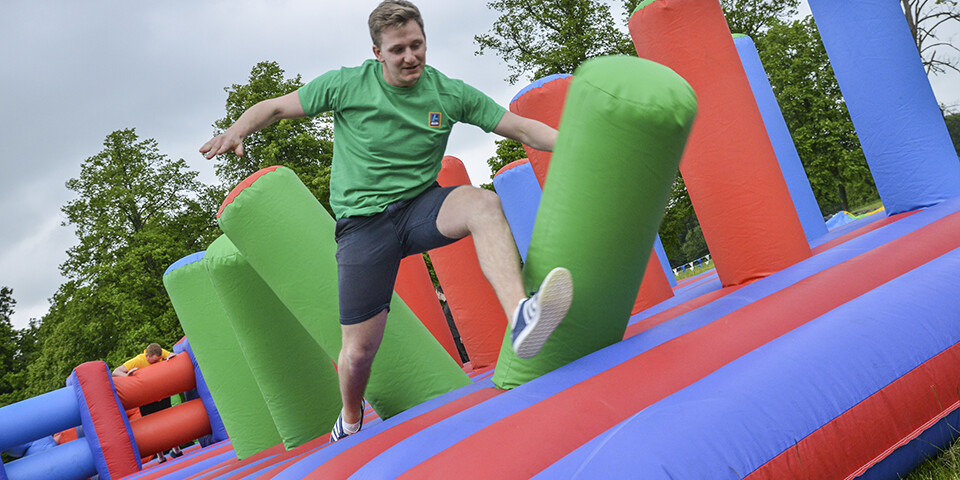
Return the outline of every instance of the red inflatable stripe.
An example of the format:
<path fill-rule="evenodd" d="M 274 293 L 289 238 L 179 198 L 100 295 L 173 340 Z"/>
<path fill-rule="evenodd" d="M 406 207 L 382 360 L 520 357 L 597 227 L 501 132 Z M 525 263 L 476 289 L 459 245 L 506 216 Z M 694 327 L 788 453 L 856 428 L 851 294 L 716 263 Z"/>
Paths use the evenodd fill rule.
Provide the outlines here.
<path fill-rule="evenodd" d="M 253 184 L 260 177 L 265 174 L 273 171 L 281 167 L 278 165 L 259 170 L 242 181 L 229 193 L 219 209 L 216 216 L 219 218 L 224 209 L 239 195 L 241 191 Z"/>
<path fill-rule="evenodd" d="M 185 478 L 182 480 L 195 480 L 213 474 L 213 477 L 220 477 L 252 463 L 258 462 L 266 458 L 285 452 L 283 444 L 278 444 L 274 446 L 250 456 L 242 460 L 232 460 L 226 463 L 229 465 L 220 464 L 212 466 L 202 471 Z"/>
<path fill-rule="evenodd" d="M 438 472 L 459 471 L 462 478 L 529 478 L 593 438 L 645 408 L 713 372 L 741 356 L 904 273 L 920 266 L 960 246 L 960 212 L 943 219 L 757 301 L 699 329 L 663 344 L 491 425 L 406 472 L 402 478 L 427 478 Z M 490 455 L 501 455 L 503 451 L 524 452 L 515 463 L 483 461 Z M 537 444 L 535 451 L 526 447 Z"/>

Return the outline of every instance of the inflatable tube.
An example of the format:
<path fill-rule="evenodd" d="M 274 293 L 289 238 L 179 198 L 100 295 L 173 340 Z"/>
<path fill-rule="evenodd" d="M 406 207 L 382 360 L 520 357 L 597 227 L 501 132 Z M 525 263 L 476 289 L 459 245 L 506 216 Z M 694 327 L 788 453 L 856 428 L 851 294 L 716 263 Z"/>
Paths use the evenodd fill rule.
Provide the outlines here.
<path fill-rule="evenodd" d="M 806 238 L 810 242 L 826 234 L 828 230 L 792 138 L 753 41 L 749 36 L 734 34 L 734 42 L 766 129 Z"/>
<path fill-rule="evenodd" d="M 81 423 L 80 410 L 75 391 L 73 387 L 65 387 L 60 389 L 49 392 L 12 404 L 0 407 L 0 425 L 4 425 L 0 432 L 0 451 L 4 451 L 47 435 L 74 427 Z"/>
<path fill-rule="evenodd" d="M 124 409 L 130 409 L 163 399 L 195 388 L 196 382 L 193 371 L 193 363 L 189 356 L 182 356 L 177 355 L 164 361 L 153 364 L 137 370 L 134 375 L 114 378 L 116 393 L 122 404 Z"/>
<path fill-rule="evenodd" d="M 341 342 L 338 310 L 334 231 L 335 223 L 292 171 L 284 167 L 269 167 L 254 174 L 233 190 L 221 207 L 219 225 L 253 268 L 331 358 L 338 358 Z M 466 375 L 399 298 L 394 296 L 382 344 L 374 362 L 366 397 L 381 418 L 387 418 L 431 398 L 469 383 Z"/>
<path fill-rule="evenodd" d="M 131 426 L 134 436 L 137 440 L 137 444 L 141 458 L 147 458 L 152 455 L 191 441 L 211 433 L 210 425 L 205 408 L 200 400 L 196 399 L 170 407 L 132 421 Z"/>
<path fill-rule="evenodd" d="M 220 442 L 229 438 L 215 403 L 198 364 L 189 341 L 179 342 L 174 351 L 180 350 L 176 353 L 186 352 L 192 360 L 196 382 L 196 397 L 201 400 L 206 410 L 211 429 L 211 436 L 207 444 L 201 439 L 201 446 L 204 447 L 212 443 Z M 192 399 L 188 396 L 188 401 Z"/>
<path fill-rule="evenodd" d="M 76 367 L 66 383 L 74 388 L 80 410 L 81 423 L 99 478 L 106 480 L 122 477 L 140 471 L 141 459 L 137 450 L 137 444 L 120 399 L 116 392 L 110 371 L 105 363 L 101 361 L 83 363 Z"/>
<path fill-rule="evenodd" d="M 696 0 L 644 0 L 629 20 L 629 28 L 639 56 L 665 64 L 691 83 L 698 97 L 699 111 L 680 169 L 718 273 L 724 286 L 740 285 L 769 275 L 810 256 L 810 248 L 792 201 L 721 9 L 719 2 Z M 765 215 L 754 214 L 761 203 Z"/>
<path fill-rule="evenodd" d="M 506 315 L 494 291 L 481 270 L 472 235 L 451 244 L 428 252 L 433 266 L 442 287 L 461 339 L 473 369 L 482 368 L 495 363 L 507 322 Z M 438 181 L 441 186 L 472 185 L 462 162 L 454 156 L 444 156 Z"/>
<path fill-rule="evenodd" d="M 571 84 L 552 161 L 550 180 L 545 188 L 524 272 L 525 288 L 535 291 L 545 275 L 556 266 L 568 267 L 574 280 L 574 300 L 568 315 L 536 357 L 523 361 L 514 354 L 509 337 L 505 336 L 493 382 L 500 388 L 511 388 L 622 339 L 646 266 L 653 252 L 653 243 L 696 109 L 696 97 L 688 84 L 669 68 L 641 59 L 622 56 L 589 60 L 578 69 Z M 584 158 L 598 159 L 583 163 Z"/>
<path fill-rule="evenodd" d="M 411 255 L 401 260 L 395 285 L 395 291 L 440 344 L 459 365 L 463 364 L 453 338 L 452 332 L 441 307 L 427 267 L 422 255 Z"/>
<path fill-rule="evenodd" d="M 281 440 L 259 388 L 245 359 L 217 295 L 202 263 L 203 251 L 183 258 L 169 267 L 163 277 L 164 284 L 184 331 L 190 340 L 190 348 L 194 351 L 197 364 L 201 366 L 206 383 L 238 458 L 243 459 L 278 444 Z"/>
<path fill-rule="evenodd" d="M 559 127 L 565 99 L 572 77 L 568 74 L 554 74 L 535 81 L 520 91 L 511 101 L 509 107 L 510 111 L 522 116 L 535 119 L 555 128 Z M 541 189 L 545 184 L 551 157 L 551 153 L 537 150 L 525 145 L 524 147 Z"/>
<path fill-rule="evenodd" d="M 246 359 L 261 391 L 285 447 L 291 449 L 326 433 L 338 417 L 341 405 L 337 376 L 332 361 L 256 273 L 226 236 L 221 236 L 210 245 L 204 257 L 203 262 Z"/>
<path fill-rule="evenodd" d="M 499 170 L 493 178 L 493 184 L 496 191 L 501 200 L 501 204 L 522 260 L 525 263 L 542 192 L 529 160 L 521 159 L 510 163 Z"/>
<path fill-rule="evenodd" d="M 888 215 L 937 204 L 960 194 L 960 163 L 899 3 L 882 0 L 855 0 L 840 2 L 828 0 L 810 0 L 810 6 L 876 185 Z"/>
<path fill-rule="evenodd" d="M 46 480 L 71 480 L 92 477 L 98 474 L 91 451 L 87 442 L 70 442 L 50 449 L 38 454 L 25 457 L 12 462 L 4 466 L 7 480 L 41 479 Z"/>
<path fill-rule="evenodd" d="M 676 277 L 672 270 L 670 262 L 666 255 L 659 233 L 656 238 L 654 247 L 658 260 L 663 268 L 665 277 L 666 277 L 671 287 L 676 287 L 677 285 Z"/>

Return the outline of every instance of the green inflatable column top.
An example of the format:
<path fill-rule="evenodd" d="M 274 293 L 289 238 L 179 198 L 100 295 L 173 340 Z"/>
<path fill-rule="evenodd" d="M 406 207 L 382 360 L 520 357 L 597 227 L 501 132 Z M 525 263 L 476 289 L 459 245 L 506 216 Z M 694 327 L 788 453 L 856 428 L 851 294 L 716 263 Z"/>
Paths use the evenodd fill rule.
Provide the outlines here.
<path fill-rule="evenodd" d="M 339 322 L 335 230 L 335 223 L 291 169 L 284 167 L 270 167 L 253 174 L 230 193 L 219 213 L 219 225 L 253 268 L 328 355 L 337 360 L 341 346 L 341 331 Z M 383 339 L 374 363 L 365 397 L 380 417 L 385 419 L 430 399 L 470 383 L 470 379 L 395 293 Z"/>
<path fill-rule="evenodd" d="M 263 395 L 285 447 L 290 450 L 324 434 L 332 427 L 339 414 L 341 403 L 337 374 L 331 360 L 250 266 L 227 237 L 221 236 L 210 245 L 203 262 L 246 359 Z"/>
<path fill-rule="evenodd" d="M 163 282 L 185 333 L 189 339 L 193 351 L 238 459 L 243 459 L 281 443 L 281 439 L 260 390 L 246 361 L 202 262 L 203 252 L 184 258 L 172 265 L 163 276 Z"/>
<path fill-rule="evenodd" d="M 696 111 L 696 97 L 690 85 L 668 67 L 635 57 L 617 56 L 591 59 L 576 70 L 567 95 L 556 144 L 524 268 L 524 282 L 528 291 L 535 291 L 548 272 L 559 265 L 570 269 L 575 293 L 569 313 L 536 358 L 520 360 L 512 350 L 508 331 L 493 380 L 499 388 L 512 388 L 622 339 L 636 297 Z"/>

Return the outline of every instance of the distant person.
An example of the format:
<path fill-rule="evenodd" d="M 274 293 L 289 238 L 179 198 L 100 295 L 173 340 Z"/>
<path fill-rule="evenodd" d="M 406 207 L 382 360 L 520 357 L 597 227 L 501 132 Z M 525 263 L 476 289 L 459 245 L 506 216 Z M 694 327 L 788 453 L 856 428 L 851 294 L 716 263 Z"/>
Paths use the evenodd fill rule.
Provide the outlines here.
<path fill-rule="evenodd" d="M 437 285 L 436 289 L 436 293 L 441 304 L 442 310 L 452 334 L 454 342 L 459 354 L 460 358 L 463 363 L 467 363 L 469 358 L 465 348 L 462 343 L 460 335 L 448 303 L 441 287 Z"/>
<path fill-rule="evenodd" d="M 242 156 L 245 137 L 280 120 L 333 112 L 334 138 L 329 200 L 337 219 L 336 228 L 340 319 L 343 343 L 337 362 L 343 409 L 332 430 L 331 442 L 357 432 L 362 426 L 362 401 L 373 361 L 381 343 L 399 264 L 403 257 L 440 247 L 472 235 L 481 268 L 499 300 L 512 330 L 512 346 L 521 359 L 536 355 L 568 311 L 573 296 L 570 272 L 561 266 L 548 273 L 536 294 L 528 295 L 521 276 L 519 255 L 496 193 L 469 185 L 440 187 L 436 181 L 453 124 L 465 122 L 544 151 L 553 151 L 558 131 L 540 122 L 516 115 L 463 81 L 452 79 L 425 63 L 426 43 L 422 17 L 417 7 L 406 0 L 390 0 L 381 2 L 367 19 L 374 57 L 357 66 L 331 70 L 290 94 L 259 102 L 245 111 L 231 127 L 199 148 L 207 159 L 229 152 Z"/>
<path fill-rule="evenodd" d="M 159 362 L 167 360 L 177 355 L 164 349 L 159 344 L 155 343 L 151 343 L 147 347 L 144 352 L 132 358 L 116 368 L 112 373 L 113 376 L 129 376 L 134 374 L 138 370 Z M 141 416 L 146 416 L 171 407 L 171 399 L 168 397 L 157 401 L 146 404 L 139 407 Z M 181 456 L 182 452 L 179 446 L 176 446 L 169 451 L 170 456 L 175 458 Z M 163 452 L 157 454 L 158 462 L 162 463 L 167 460 Z"/>

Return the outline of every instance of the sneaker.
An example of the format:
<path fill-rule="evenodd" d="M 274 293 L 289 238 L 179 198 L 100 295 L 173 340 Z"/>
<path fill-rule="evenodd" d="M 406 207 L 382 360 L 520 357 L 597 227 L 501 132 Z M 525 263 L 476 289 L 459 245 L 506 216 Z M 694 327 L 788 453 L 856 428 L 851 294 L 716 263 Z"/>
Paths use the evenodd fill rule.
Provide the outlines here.
<path fill-rule="evenodd" d="M 572 278 L 569 271 L 561 266 L 550 271 L 541 284 L 540 289 L 530 297 L 520 302 L 513 314 L 513 323 L 512 342 L 514 350 L 519 358 L 528 359 L 536 355 L 562 320 L 566 315 L 572 302 L 573 292 Z"/>
<path fill-rule="evenodd" d="M 179 447 L 175 447 L 170 453 L 171 458 L 178 458 L 183 455 L 182 451 Z"/>
<path fill-rule="evenodd" d="M 159 453 L 157 454 L 158 464 L 162 464 L 163 463 L 166 461 L 166 458 L 163 453 Z"/>
<path fill-rule="evenodd" d="M 347 432 L 344 426 L 343 415 L 342 410 L 340 413 L 331 432 L 330 443 L 334 443 L 342 439 L 351 434 L 359 432 L 362 428 L 363 422 L 363 401 L 361 401 L 361 416 L 357 432 L 353 432 L 351 433 Z"/>

